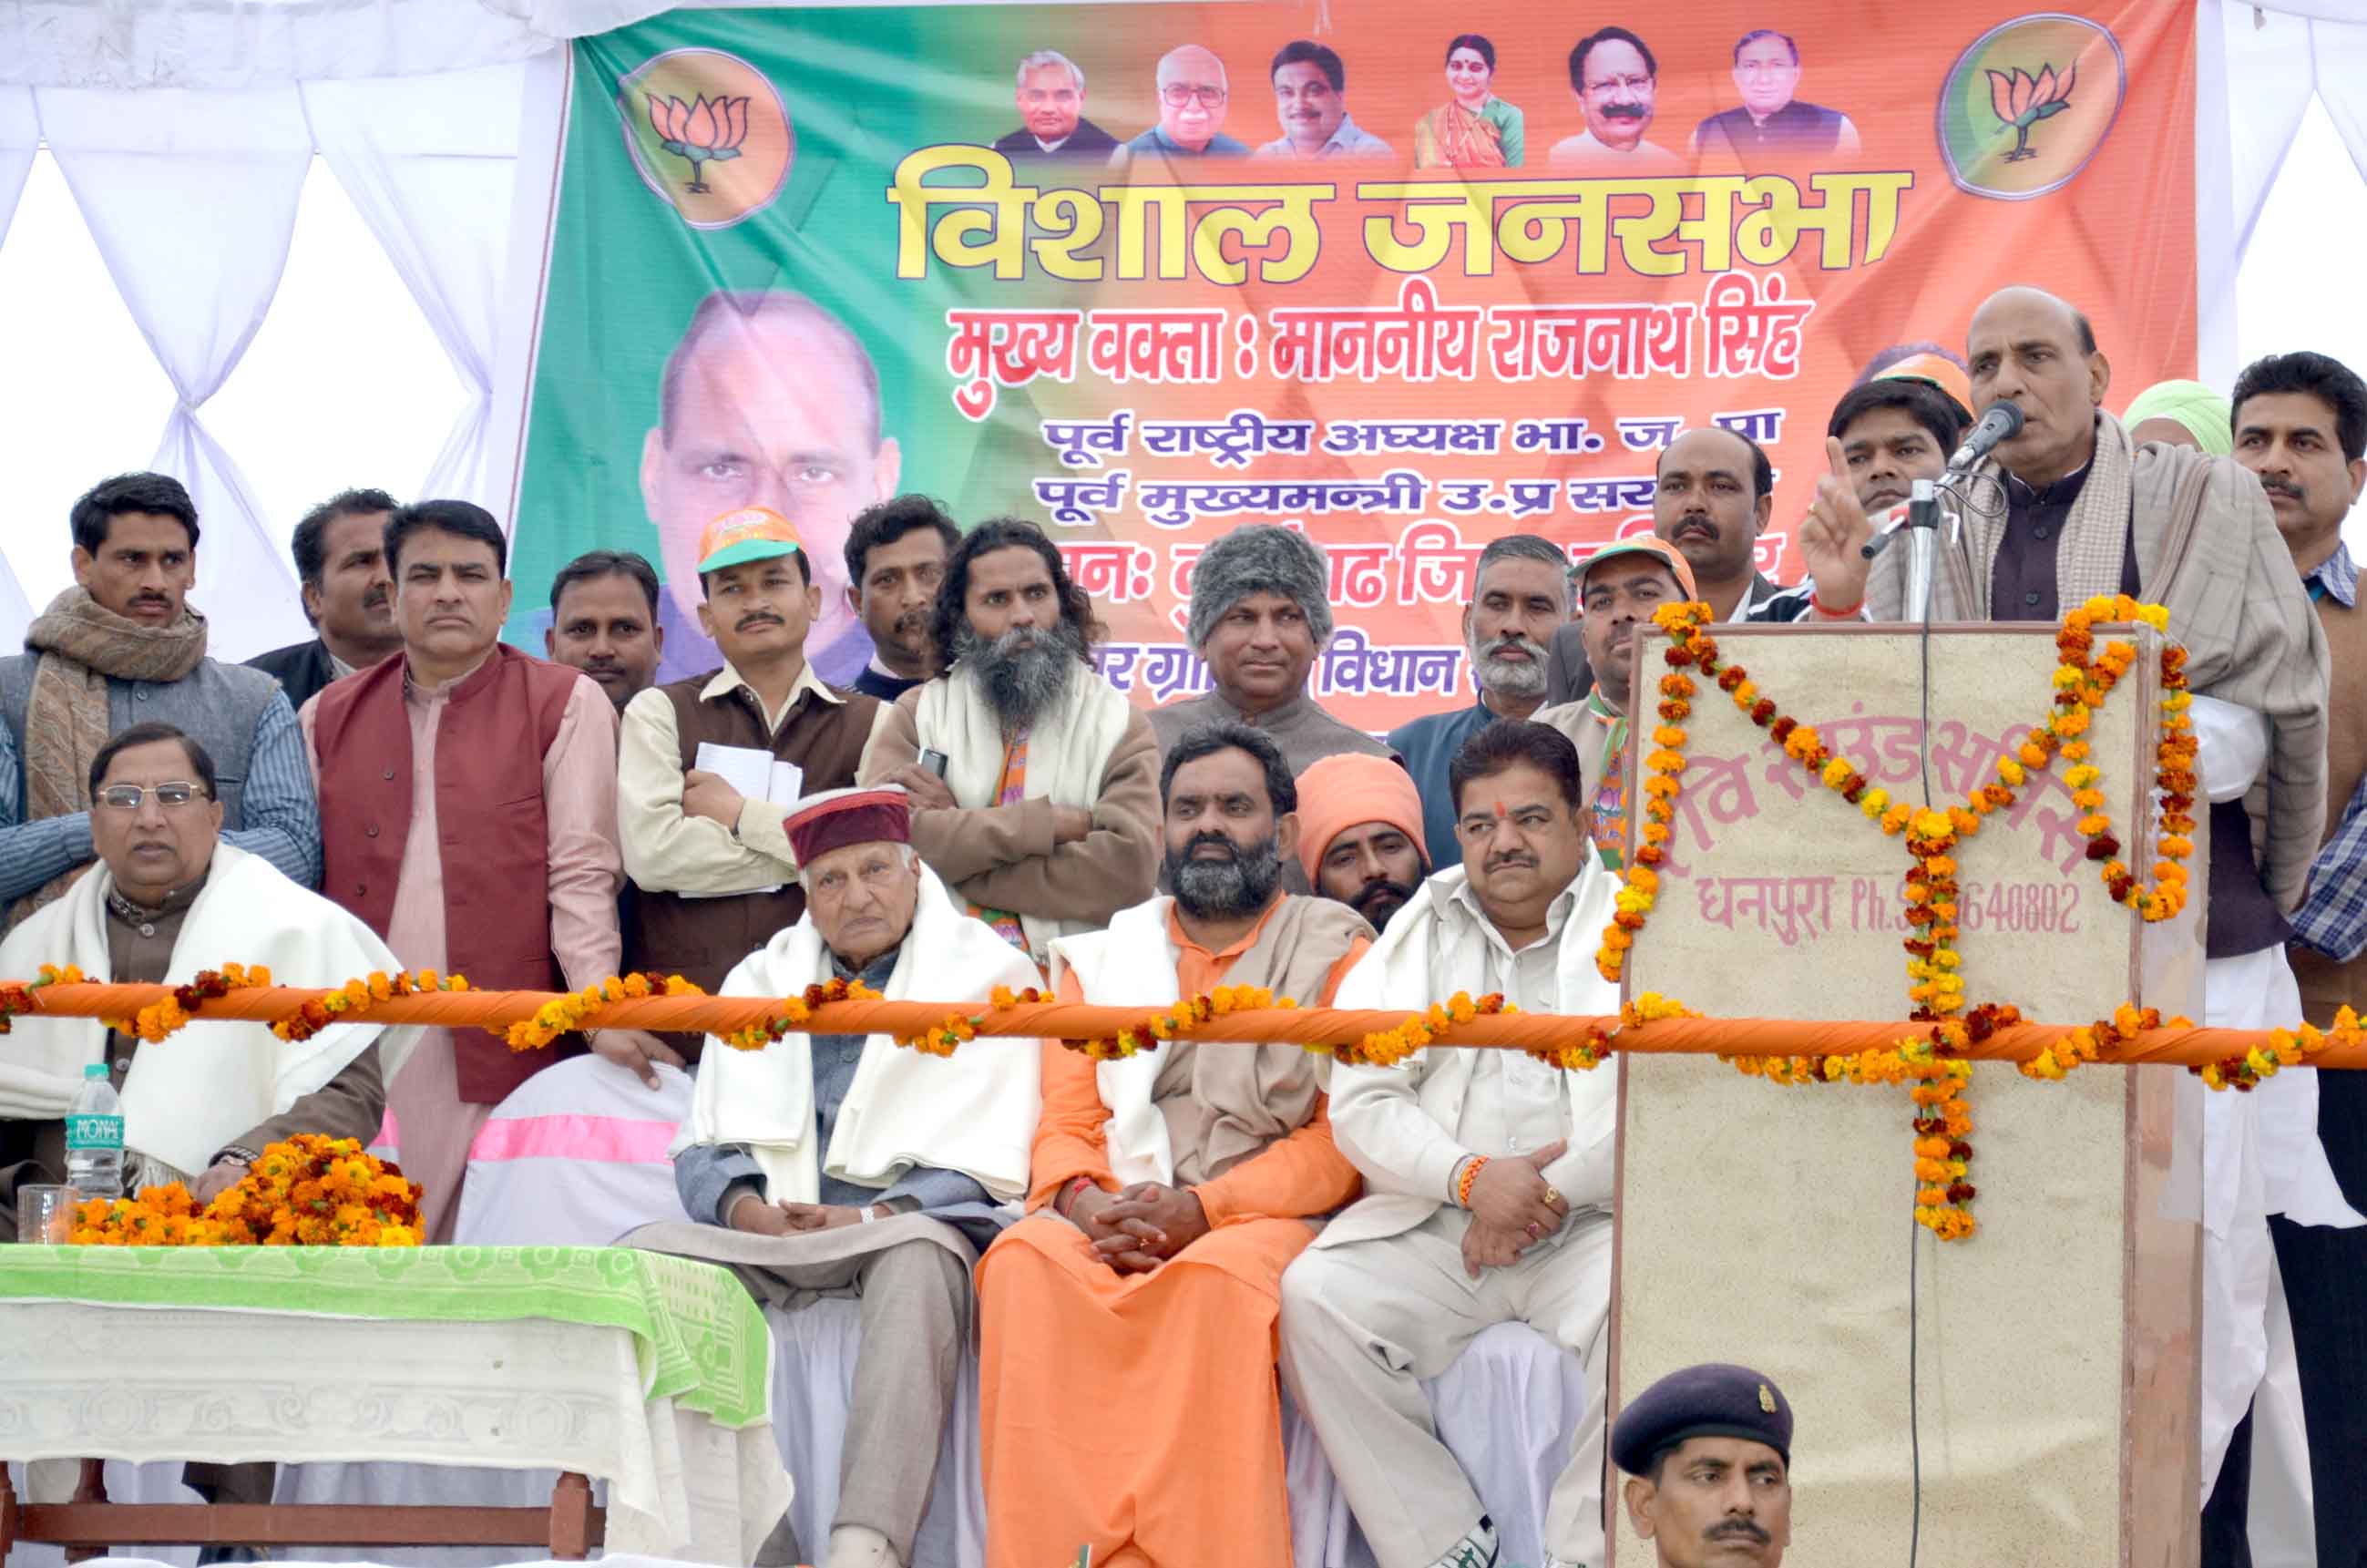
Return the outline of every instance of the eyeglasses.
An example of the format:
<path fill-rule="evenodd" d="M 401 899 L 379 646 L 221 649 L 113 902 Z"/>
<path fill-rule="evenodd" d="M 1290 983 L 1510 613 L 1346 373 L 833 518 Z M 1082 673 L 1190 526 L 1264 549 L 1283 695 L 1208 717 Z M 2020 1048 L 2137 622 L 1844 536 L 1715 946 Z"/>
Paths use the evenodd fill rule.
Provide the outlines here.
<path fill-rule="evenodd" d="M 1635 95 L 1641 95 L 1648 92 L 1653 87 L 1654 78 L 1648 75 L 1632 75 L 1625 77 L 1609 77 L 1598 79 L 1587 84 L 1586 90 L 1591 93 L 1606 92 L 1616 88 L 1623 88 Z"/>
<path fill-rule="evenodd" d="M 139 810 L 148 795 L 153 793 L 160 806 L 167 810 L 183 808 L 200 799 L 208 798 L 208 792 L 193 781 L 180 780 L 164 782 L 150 786 L 122 784 L 105 787 L 96 793 L 96 801 L 111 810 L 129 812 Z"/>
<path fill-rule="evenodd" d="M 1192 102 L 1195 97 L 1204 108 L 1213 108 L 1223 103 L 1227 96 L 1226 89 L 1217 85 L 1205 85 L 1196 86 L 1176 83 L 1161 88 L 1161 97 L 1168 106 L 1181 108 Z"/>

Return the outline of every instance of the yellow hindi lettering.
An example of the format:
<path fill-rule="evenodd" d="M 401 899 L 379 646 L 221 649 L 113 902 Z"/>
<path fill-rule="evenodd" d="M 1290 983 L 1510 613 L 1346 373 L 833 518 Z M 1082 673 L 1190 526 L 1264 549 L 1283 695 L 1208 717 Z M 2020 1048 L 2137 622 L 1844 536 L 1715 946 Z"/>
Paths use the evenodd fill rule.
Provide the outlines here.
<path fill-rule="evenodd" d="M 1037 195 L 1036 188 L 1014 187 L 1009 159 L 989 149 L 964 145 L 942 145 L 916 150 L 900 162 L 886 198 L 899 210 L 898 278 L 924 278 L 931 256 L 955 267 L 992 267 L 997 278 L 1014 278 L 1022 275 L 1025 215 Z M 973 170 L 981 176 L 978 184 L 930 184 L 929 176 L 955 169 Z M 932 208 L 948 209 L 932 217 Z"/>

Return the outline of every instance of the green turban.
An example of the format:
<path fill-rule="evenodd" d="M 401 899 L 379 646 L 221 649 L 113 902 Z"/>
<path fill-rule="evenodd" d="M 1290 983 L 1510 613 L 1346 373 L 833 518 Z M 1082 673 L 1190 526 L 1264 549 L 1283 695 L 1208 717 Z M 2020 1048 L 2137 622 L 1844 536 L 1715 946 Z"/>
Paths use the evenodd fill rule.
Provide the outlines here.
<path fill-rule="evenodd" d="M 2128 406 L 2121 420 L 2130 429 L 2150 419 L 2170 419 L 2189 430 L 2203 451 L 2222 457 L 2232 454 L 2232 407 L 2227 398 L 2200 382 L 2189 381 L 2170 381 L 2156 384 L 2140 393 Z"/>

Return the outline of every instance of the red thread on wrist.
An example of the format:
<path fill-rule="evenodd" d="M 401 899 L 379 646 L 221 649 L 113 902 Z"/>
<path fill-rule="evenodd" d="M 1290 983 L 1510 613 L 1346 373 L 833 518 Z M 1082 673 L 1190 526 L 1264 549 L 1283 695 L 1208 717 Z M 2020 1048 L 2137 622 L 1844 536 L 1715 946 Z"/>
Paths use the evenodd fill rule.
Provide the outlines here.
<path fill-rule="evenodd" d="M 1478 1173 L 1489 1162 L 1489 1156 L 1475 1155 L 1467 1162 L 1457 1181 L 1456 1200 L 1459 1206 L 1468 1209 L 1472 1188 Z"/>
<path fill-rule="evenodd" d="M 1856 615 L 1863 609 L 1865 600 L 1863 593 L 1858 600 L 1845 607 L 1831 607 L 1825 604 L 1812 586 L 1811 598 L 1811 607 L 1819 616 L 1834 619 L 1842 619 Z"/>

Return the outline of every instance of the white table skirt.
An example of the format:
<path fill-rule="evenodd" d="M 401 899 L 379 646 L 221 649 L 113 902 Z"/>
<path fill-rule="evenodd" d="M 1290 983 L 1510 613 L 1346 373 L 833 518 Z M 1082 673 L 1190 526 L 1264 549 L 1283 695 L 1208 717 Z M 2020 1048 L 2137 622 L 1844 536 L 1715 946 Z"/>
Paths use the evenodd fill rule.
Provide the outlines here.
<path fill-rule="evenodd" d="M 666 1398 L 643 1399 L 632 1336 L 623 1330 L 537 1319 L 486 1324 L 350 1319 L 262 1312 L 22 1301 L 6 1304 L 0 1341 L 0 1456 L 24 1460 L 394 1461 L 476 1468 L 568 1470 L 608 1482 L 608 1551 L 718 1563 L 749 1563 L 793 1494 L 768 1421 L 729 1430 Z"/>

